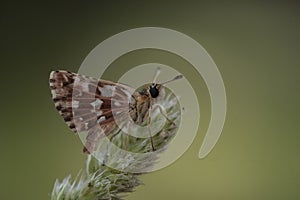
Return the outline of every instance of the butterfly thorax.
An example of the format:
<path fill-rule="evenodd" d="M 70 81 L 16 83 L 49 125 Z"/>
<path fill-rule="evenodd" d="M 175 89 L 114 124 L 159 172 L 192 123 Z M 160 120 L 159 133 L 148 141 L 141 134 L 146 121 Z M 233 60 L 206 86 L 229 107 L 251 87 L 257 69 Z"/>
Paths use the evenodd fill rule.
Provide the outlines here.
<path fill-rule="evenodd" d="M 130 104 L 131 111 L 130 112 L 131 117 L 134 122 L 140 125 L 148 119 L 149 119 L 149 110 L 151 106 L 151 104 L 158 96 L 161 88 L 161 84 L 150 83 L 152 84 L 147 84 L 143 86 L 138 90 L 133 93 L 132 98 L 134 99 L 133 103 Z"/>
<path fill-rule="evenodd" d="M 133 121 L 137 124 L 141 124 L 146 120 L 148 116 L 148 112 L 150 107 L 151 102 L 151 98 L 148 93 L 143 90 L 138 92 L 137 91 L 132 95 L 132 99 L 133 97 L 135 101 L 132 101 L 135 103 L 130 104 L 131 111 L 130 109 L 130 115 Z"/>

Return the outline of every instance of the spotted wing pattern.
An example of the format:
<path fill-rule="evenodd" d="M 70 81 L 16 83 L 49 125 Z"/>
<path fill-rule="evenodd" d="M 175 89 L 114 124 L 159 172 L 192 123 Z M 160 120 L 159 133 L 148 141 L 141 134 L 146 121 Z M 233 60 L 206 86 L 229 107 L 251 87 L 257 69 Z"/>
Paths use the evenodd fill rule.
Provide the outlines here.
<path fill-rule="evenodd" d="M 109 135 L 114 129 L 118 128 L 115 122 L 115 117 L 122 117 L 122 113 L 128 111 L 129 102 L 135 101 L 130 94 L 135 90 L 130 87 L 125 85 L 104 80 L 100 80 L 90 77 L 66 71 L 51 71 L 49 82 L 53 100 L 56 108 L 70 129 L 76 133 L 80 132 L 87 131 L 87 136 L 85 146 L 83 152 L 90 153 L 94 151 L 97 143 L 101 136 Z M 114 105 L 114 109 L 117 109 L 119 114 L 118 116 L 112 114 L 112 105 Z"/>

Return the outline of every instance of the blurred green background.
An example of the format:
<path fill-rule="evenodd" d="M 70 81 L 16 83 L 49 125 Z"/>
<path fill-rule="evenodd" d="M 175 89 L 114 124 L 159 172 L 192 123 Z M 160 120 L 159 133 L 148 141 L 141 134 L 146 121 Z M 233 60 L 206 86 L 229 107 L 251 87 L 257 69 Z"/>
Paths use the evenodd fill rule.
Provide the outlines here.
<path fill-rule="evenodd" d="M 128 196 L 127 200 L 148 199 L 234 200 L 247 199 L 300 199 L 300 127 L 299 123 L 300 101 L 300 63 L 299 59 L 300 41 L 300 4 L 296 1 L 267 2 L 241 1 L 171 1 L 167 2 L 155 1 L 116 1 L 109 3 L 102 1 L 61 2 L 53 3 L 40 2 L 32 3 L 27 1 L 16 3 L 0 3 L 1 31 L 1 123 L 0 146 L 1 153 L 0 178 L 0 199 L 49 199 L 55 179 L 61 179 L 69 174 L 75 175 L 84 165 L 85 155 L 81 154 L 82 144 L 78 137 L 74 136 L 57 113 L 51 100 L 48 79 L 51 70 L 64 69 L 76 72 L 86 55 L 98 44 L 110 36 L 128 29 L 147 26 L 165 27 L 185 33 L 202 44 L 217 64 L 224 80 L 227 92 L 228 108 L 226 123 L 221 138 L 209 156 L 202 160 L 198 160 L 198 152 L 208 125 L 210 114 L 210 105 L 209 96 L 203 81 L 194 82 L 203 93 L 199 94 L 202 120 L 199 132 L 191 147 L 177 162 L 162 170 L 142 176 L 145 186 L 138 187 L 136 191 Z M 126 55 L 112 64 L 116 66 L 128 66 L 150 62 L 159 62 L 173 66 L 189 65 L 176 56 L 163 52 L 147 50 Z"/>

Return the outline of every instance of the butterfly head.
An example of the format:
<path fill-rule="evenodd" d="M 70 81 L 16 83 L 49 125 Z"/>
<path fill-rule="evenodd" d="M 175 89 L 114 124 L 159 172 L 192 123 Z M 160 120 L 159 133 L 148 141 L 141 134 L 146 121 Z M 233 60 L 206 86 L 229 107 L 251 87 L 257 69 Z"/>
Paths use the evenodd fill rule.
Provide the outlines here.
<path fill-rule="evenodd" d="M 158 84 L 152 83 L 149 88 L 149 90 L 148 90 L 151 97 L 154 98 L 158 97 L 159 93 L 159 90 L 161 86 L 162 85 Z"/>
<path fill-rule="evenodd" d="M 144 96 L 150 97 L 154 99 L 158 97 L 160 93 L 160 90 L 164 87 L 162 86 L 166 85 L 166 84 L 179 79 L 183 78 L 183 76 L 182 75 L 178 75 L 172 79 L 164 82 L 162 83 L 156 83 L 156 78 L 157 80 L 158 75 L 160 72 L 160 68 L 158 68 L 154 77 L 154 79 L 152 83 L 145 85 L 141 87 L 138 93 L 141 95 L 146 95 Z M 147 87 L 144 87 L 145 86 Z"/>
<path fill-rule="evenodd" d="M 183 76 L 181 75 L 179 75 L 177 76 L 172 79 L 162 83 L 158 84 L 154 82 L 153 83 L 149 85 L 148 92 L 149 95 L 153 98 L 157 98 L 159 95 L 160 89 L 166 84 L 171 82 L 182 78 Z"/>
<path fill-rule="evenodd" d="M 159 84 L 156 84 L 156 81 L 160 73 L 160 67 L 158 67 L 154 76 L 154 78 L 152 84 L 150 84 L 147 92 L 149 93 L 147 94 L 153 98 L 157 98 L 159 95 L 160 88 L 164 85 L 175 80 L 181 79 L 184 76 L 180 75 L 179 75 L 170 80 L 167 81 Z"/>

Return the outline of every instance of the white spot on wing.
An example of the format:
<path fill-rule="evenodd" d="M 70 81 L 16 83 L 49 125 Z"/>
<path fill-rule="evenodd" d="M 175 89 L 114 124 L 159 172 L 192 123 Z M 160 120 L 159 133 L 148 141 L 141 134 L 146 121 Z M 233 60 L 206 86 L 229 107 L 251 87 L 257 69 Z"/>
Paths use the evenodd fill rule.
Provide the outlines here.
<path fill-rule="evenodd" d="M 88 88 L 89 84 L 88 82 L 84 82 L 80 85 L 82 86 L 82 90 L 86 92 L 89 92 L 89 86 Z"/>
<path fill-rule="evenodd" d="M 115 86 L 109 85 L 105 85 L 102 87 L 98 87 L 99 90 L 102 96 L 108 97 L 112 97 L 113 94 L 115 90 Z"/>
<path fill-rule="evenodd" d="M 77 75 L 76 77 L 75 75 L 74 80 L 76 83 L 77 85 L 80 81 L 80 79 Z"/>
<path fill-rule="evenodd" d="M 96 111 L 96 115 L 98 116 L 102 114 L 103 113 L 100 109 L 99 111 Z"/>
<path fill-rule="evenodd" d="M 50 92 L 52 93 L 52 97 L 55 98 L 57 97 L 57 93 L 53 90 Z"/>
<path fill-rule="evenodd" d="M 79 101 L 74 100 L 73 102 L 72 100 L 72 107 L 74 108 L 78 108 L 79 106 Z"/>
<path fill-rule="evenodd" d="M 107 119 L 106 118 L 105 116 L 101 116 L 97 121 L 97 123 L 99 123 Z"/>
<path fill-rule="evenodd" d="M 96 109 L 99 110 L 103 102 L 104 101 L 99 100 L 101 99 L 96 99 L 94 102 L 90 103 L 93 107 L 95 111 Z"/>
<path fill-rule="evenodd" d="M 120 102 L 116 101 L 114 103 L 115 106 L 121 106 Z"/>

